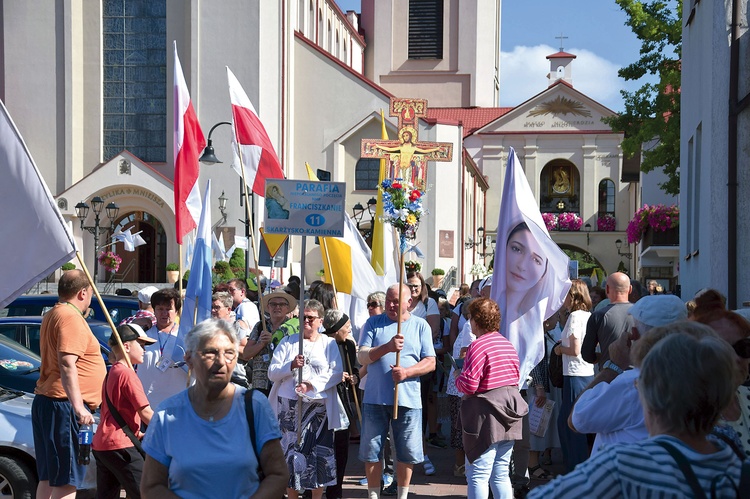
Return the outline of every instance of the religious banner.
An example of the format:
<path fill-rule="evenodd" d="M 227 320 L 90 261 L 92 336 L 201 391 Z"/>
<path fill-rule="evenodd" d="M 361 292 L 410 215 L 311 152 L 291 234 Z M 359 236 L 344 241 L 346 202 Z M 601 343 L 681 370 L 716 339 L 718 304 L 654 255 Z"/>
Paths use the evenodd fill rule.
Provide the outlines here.
<path fill-rule="evenodd" d="M 323 236 L 342 237 L 344 232 L 345 200 L 346 183 L 340 182 L 321 182 L 275 179 L 267 179 L 265 187 L 265 206 L 264 233 L 269 234 L 280 234 L 310 236 Z"/>
<path fill-rule="evenodd" d="M 362 139 L 360 157 L 365 158 L 387 158 L 390 162 L 387 177 L 391 179 L 398 178 L 410 183 L 417 189 L 424 191 L 427 185 L 426 178 L 428 161 L 448 162 L 452 160 L 452 144 L 437 142 L 419 142 L 418 137 L 418 118 L 427 116 L 427 101 L 423 99 L 404 99 L 390 98 L 390 116 L 398 117 L 398 140 L 386 140 Z"/>

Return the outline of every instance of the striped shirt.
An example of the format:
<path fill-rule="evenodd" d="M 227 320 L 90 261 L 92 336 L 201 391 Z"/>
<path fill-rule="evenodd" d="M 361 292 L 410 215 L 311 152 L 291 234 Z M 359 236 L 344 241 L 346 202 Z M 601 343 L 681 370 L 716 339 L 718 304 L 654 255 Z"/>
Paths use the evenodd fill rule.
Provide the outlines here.
<path fill-rule="evenodd" d="M 498 332 L 491 332 L 478 337 L 469 347 L 466 354 L 463 370 L 456 380 L 456 388 L 464 394 L 469 395 L 486 392 L 499 387 L 518 385 L 519 377 L 519 359 L 516 351 L 510 342 Z"/>
<path fill-rule="evenodd" d="M 689 463 L 707 497 L 726 498 L 737 498 L 735 487 L 740 483 L 741 463 L 734 451 L 723 442 L 712 440 L 720 450 L 711 454 L 699 454 L 676 438 L 664 434 L 645 441 L 609 447 L 576 467 L 574 471 L 555 479 L 544 486 L 534 488 L 527 497 L 531 499 L 552 497 L 559 498 L 595 497 L 599 499 L 624 498 L 676 499 L 695 496 L 676 462 L 667 451 L 656 442 L 660 440 L 671 444 L 683 454 Z"/>

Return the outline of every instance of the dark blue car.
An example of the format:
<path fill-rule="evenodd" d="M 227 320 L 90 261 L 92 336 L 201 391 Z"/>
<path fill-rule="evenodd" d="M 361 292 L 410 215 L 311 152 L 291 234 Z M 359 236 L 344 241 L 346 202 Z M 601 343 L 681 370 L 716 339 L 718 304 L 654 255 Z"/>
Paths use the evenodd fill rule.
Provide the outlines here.
<path fill-rule="evenodd" d="M 55 294 L 40 294 L 36 295 L 23 295 L 16 298 L 13 302 L 0 312 L 0 316 L 41 316 L 59 302 L 59 297 Z M 135 314 L 139 309 L 139 303 L 136 298 L 113 295 L 102 295 L 102 299 L 116 326 L 122 320 Z M 88 316 L 86 320 L 106 321 L 106 316 L 95 296 L 91 302 L 90 308 L 94 312 Z"/>
<path fill-rule="evenodd" d="M 0 335 L 0 387 L 21 391 L 29 393 L 33 393 L 38 379 L 41 362 L 39 355 L 24 347 L 18 343 L 4 336 Z"/>

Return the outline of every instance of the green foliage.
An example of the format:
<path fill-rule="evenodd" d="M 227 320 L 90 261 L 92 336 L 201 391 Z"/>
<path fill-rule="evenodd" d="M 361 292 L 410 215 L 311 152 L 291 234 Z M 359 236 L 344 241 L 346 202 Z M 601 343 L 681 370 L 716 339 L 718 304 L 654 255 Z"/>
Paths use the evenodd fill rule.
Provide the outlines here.
<path fill-rule="evenodd" d="M 439 268 L 436 268 L 432 270 L 431 273 L 433 276 L 440 275 L 445 275 L 445 271 L 443 269 Z"/>
<path fill-rule="evenodd" d="M 615 0 L 628 17 L 627 25 L 631 28 L 641 42 L 640 59 L 618 71 L 619 76 L 630 81 L 635 81 L 648 74 L 659 76 L 657 84 L 646 83 L 634 92 L 621 91 L 625 104 L 625 112 L 604 120 L 613 130 L 624 132 L 626 136 L 622 144 L 623 153 L 630 159 L 645 144 L 658 138 L 656 145 L 643 150 L 641 168 L 645 173 L 662 167 L 668 180 L 658 186 L 667 193 L 674 195 L 679 194 L 680 125 L 681 36 L 682 0 Z"/>
<path fill-rule="evenodd" d="M 227 281 L 236 277 L 236 276 L 231 269 L 229 263 L 224 261 L 217 261 L 214 266 L 214 271 L 215 277 L 218 277 L 220 281 Z"/>
<path fill-rule="evenodd" d="M 71 262 L 66 262 L 68 263 L 64 263 L 61 267 L 61 270 L 64 271 L 72 270 L 76 269 L 76 265 Z"/>
<path fill-rule="evenodd" d="M 245 254 L 243 249 L 239 248 L 235 248 L 229 261 L 229 266 L 233 269 L 239 268 L 244 270 L 246 265 L 245 260 Z"/>
<path fill-rule="evenodd" d="M 190 273 L 190 269 L 189 269 L 185 271 L 183 276 L 183 280 L 187 281 L 188 280 L 189 280 Z"/>
<path fill-rule="evenodd" d="M 177 263 L 171 262 L 173 263 L 168 263 L 166 266 L 166 271 L 179 271 L 179 264 Z"/>

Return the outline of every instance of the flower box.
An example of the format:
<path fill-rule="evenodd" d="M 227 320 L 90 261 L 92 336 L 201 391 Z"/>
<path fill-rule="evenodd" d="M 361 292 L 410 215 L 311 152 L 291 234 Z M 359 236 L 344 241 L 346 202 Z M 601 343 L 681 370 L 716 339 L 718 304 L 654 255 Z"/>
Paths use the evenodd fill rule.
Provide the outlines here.
<path fill-rule="evenodd" d="M 643 233 L 642 244 L 643 249 L 652 246 L 679 246 L 679 228 L 675 227 L 664 231 L 656 231 L 650 227 Z"/>
<path fill-rule="evenodd" d="M 610 232 L 616 230 L 616 221 L 615 217 L 610 214 L 606 214 L 597 218 L 597 230 L 601 232 Z"/>
<path fill-rule="evenodd" d="M 676 229 L 679 225 L 679 209 L 675 204 L 668 207 L 660 204 L 652 206 L 646 205 L 637 211 L 629 222 L 627 229 L 628 244 L 635 244 L 641 241 L 648 229 L 655 233 L 664 232 L 672 229 Z"/>
<path fill-rule="evenodd" d="M 578 214 L 570 212 L 563 212 L 557 217 L 558 223 L 558 230 L 565 231 L 579 231 L 583 224 L 583 220 Z"/>

